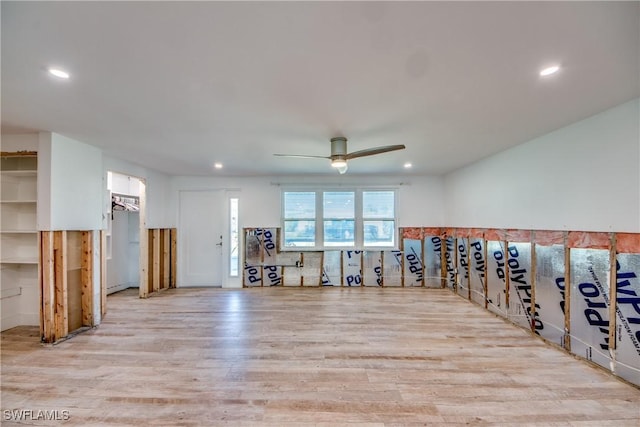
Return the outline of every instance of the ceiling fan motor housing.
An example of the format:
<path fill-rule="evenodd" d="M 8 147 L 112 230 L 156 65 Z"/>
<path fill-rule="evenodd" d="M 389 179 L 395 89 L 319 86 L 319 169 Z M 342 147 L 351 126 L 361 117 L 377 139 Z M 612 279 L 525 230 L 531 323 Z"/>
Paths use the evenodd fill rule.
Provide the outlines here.
<path fill-rule="evenodd" d="M 347 154 L 347 139 L 344 137 L 335 137 L 330 140 L 331 142 L 331 159 L 340 158 L 344 158 Z"/>

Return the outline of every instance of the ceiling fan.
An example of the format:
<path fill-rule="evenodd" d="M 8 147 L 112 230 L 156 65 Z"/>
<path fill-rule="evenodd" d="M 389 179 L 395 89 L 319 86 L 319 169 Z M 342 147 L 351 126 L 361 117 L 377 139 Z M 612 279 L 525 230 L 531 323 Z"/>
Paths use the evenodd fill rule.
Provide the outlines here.
<path fill-rule="evenodd" d="M 406 149 L 405 144 L 384 146 L 366 149 L 350 153 L 347 153 L 347 139 L 344 137 L 335 137 L 330 139 L 331 145 L 331 156 L 325 156 L 301 155 L 279 154 L 274 154 L 274 156 L 304 158 L 318 158 L 331 160 L 331 166 L 337 169 L 341 175 L 347 171 L 347 160 L 384 153 L 397 150 Z"/>

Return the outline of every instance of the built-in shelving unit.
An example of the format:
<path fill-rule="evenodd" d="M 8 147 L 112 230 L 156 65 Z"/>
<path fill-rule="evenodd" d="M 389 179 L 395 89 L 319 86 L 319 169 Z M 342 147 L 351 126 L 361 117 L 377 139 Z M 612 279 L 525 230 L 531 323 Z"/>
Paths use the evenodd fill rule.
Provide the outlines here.
<path fill-rule="evenodd" d="M 1 182 L 0 205 L 0 267 L 1 281 L 0 298 L 2 311 L 1 328 L 5 330 L 20 325 L 39 325 L 38 264 L 39 260 L 38 237 L 36 218 L 37 210 L 37 156 L 35 152 L 21 152 L 19 153 L 2 153 L 0 160 L 0 178 Z"/>

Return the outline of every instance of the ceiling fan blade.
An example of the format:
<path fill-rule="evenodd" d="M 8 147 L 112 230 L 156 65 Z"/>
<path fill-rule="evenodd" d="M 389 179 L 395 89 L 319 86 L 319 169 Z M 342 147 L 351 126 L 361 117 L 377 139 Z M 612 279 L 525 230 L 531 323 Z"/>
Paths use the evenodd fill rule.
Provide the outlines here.
<path fill-rule="evenodd" d="M 405 145 L 399 144 L 401 145 L 392 145 L 373 148 L 362 150 L 347 154 L 346 157 L 347 160 L 356 158 L 361 157 L 379 154 L 397 150 L 406 149 Z"/>
<path fill-rule="evenodd" d="M 330 157 L 324 156 L 303 155 L 301 155 L 281 154 L 272 154 L 275 156 L 283 157 L 302 158 L 313 158 L 326 159 L 330 159 Z"/>

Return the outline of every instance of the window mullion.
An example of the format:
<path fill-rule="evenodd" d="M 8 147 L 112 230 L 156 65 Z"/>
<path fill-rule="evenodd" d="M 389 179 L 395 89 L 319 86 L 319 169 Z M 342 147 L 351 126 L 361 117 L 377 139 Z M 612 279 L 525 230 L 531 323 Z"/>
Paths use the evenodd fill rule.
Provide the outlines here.
<path fill-rule="evenodd" d="M 323 217 L 324 219 L 323 202 L 323 191 L 315 191 L 316 209 L 316 216 L 315 220 L 316 226 L 316 248 L 324 248 L 324 224 Z"/>

